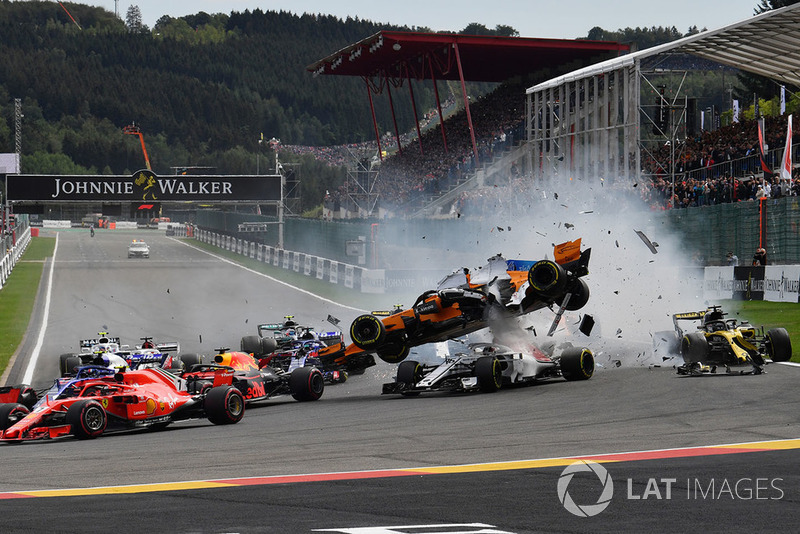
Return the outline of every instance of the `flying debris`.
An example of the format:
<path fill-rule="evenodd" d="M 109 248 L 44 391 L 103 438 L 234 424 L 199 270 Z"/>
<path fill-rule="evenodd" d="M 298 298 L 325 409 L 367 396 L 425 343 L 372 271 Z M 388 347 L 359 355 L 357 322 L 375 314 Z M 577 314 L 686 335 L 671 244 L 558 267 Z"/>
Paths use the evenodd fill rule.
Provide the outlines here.
<path fill-rule="evenodd" d="M 639 230 L 634 230 L 635 232 L 649 249 L 653 254 L 657 254 L 658 252 L 656 248 L 658 244 L 651 241 L 644 233 Z"/>
<path fill-rule="evenodd" d="M 583 211 L 580 211 L 579 214 L 588 214 L 593 213 L 593 210 L 587 210 Z"/>
<path fill-rule="evenodd" d="M 564 226 L 569 229 L 574 228 L 574 225 L 570 223 L 564 223 Z"/>
<path fill-rule="evenodd" d="M 333 325 L 336 326 L 341 322 L 340 319 L 337 318 L 329 314 L 326 320 Z"/>

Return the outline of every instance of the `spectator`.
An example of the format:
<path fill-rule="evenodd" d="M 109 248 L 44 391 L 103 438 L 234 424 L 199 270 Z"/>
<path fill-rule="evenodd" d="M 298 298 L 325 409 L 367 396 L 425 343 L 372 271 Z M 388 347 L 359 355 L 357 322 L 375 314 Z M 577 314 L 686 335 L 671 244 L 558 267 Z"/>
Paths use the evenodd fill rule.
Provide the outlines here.
<path fill-rule="evenodd" d="M 738 266 L 739 264 L 739 258 L 732 252 L 728 252 L 727 255 L 727 264 L 730 266 Z"/>
<path fill-rule="evenodd" d="M 753 257 L 753 266 L 763 266 L 767 265 L 767 256 L 765 248 L 758 248 L 756 252 Z"/>

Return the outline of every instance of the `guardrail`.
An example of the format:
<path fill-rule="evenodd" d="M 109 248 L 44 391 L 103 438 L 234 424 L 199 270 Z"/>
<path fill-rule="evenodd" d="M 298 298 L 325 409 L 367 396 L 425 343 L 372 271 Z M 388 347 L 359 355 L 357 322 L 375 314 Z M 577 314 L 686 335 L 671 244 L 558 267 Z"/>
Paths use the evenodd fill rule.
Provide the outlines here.
<path fill-rule="evenodd" d="M 0 289 L 3 288 L 9 276 L 30 242 L 31 236 L 31 232 L 28 226 L 14 244 L 9 243 L 10 238 L 3 238 L 3 244 L 2 259 L 0 259 Z"/>

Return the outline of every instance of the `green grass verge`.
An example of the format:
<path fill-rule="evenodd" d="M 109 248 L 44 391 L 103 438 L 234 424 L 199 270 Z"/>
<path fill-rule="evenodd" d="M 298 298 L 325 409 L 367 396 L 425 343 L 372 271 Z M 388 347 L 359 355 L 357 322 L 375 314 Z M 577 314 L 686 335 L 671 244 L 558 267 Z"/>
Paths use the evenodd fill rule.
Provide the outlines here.
<path fill-rule="evenodd" d="M 10 359 L 22 341 L 30 320 L 44 265 L 45 258 L 52 256 L 55 244 L 55 238 L 36 237 L 32 239 L 24 254 L 11 273 L 5 284 L 0 291 L 0 376 L 5 371 Z"/>

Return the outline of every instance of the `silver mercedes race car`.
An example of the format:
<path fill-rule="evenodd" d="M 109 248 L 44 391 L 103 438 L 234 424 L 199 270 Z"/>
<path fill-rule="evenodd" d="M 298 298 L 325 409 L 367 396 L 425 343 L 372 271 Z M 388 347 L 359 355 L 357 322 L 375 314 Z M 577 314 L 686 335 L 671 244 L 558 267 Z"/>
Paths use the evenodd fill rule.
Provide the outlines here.
<path fill-rule="evenodd" d="M 423 391 L 471 391 L 494 392 L 502 387 L 530 383 L 538 380 L 562 377 L 567 380 L 586 380 L 592 377 L 594 372 L 594 357 L 590 349 L 569 347 L 558 356 L 550 356 L 533 347 L 527 352 L 516 351 L 506 346 L 493 343 L 475 343 L 468 346 L 467 351 L 446 357 L 442 363 L 431 365 L 411 360 L 405 360 L 398 365 L 395 382 L 383 384 L 382 394 L 416 395 Z"/>

